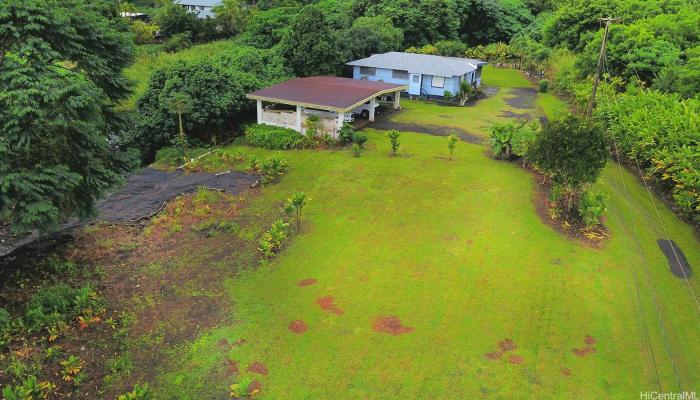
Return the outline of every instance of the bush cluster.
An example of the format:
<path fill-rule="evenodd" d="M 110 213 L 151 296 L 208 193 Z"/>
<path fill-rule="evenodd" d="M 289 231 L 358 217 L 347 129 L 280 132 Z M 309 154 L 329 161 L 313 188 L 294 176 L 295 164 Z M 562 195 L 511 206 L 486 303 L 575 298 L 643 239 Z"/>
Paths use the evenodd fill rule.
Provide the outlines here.
<path fill-rule="evenodd" d="M 274 222 L 269 230 L 262 237 L 259 242 L 259 250 L 264 258 L 271 258 L 275 256 L 281 247 L 282 243 L 288 237 L 290 224 L 280 219 Z"/>
<path fill-rule="evenodd" d="M 301 133 L 292 129 L 262 124 L 254 124 L 247 127 L 245 131 L 245 135 L 246 143 L 252 146 L 273 150 L 283 150 L 298 149 L 304 147 L 305 142 L 304 137 Z"/>

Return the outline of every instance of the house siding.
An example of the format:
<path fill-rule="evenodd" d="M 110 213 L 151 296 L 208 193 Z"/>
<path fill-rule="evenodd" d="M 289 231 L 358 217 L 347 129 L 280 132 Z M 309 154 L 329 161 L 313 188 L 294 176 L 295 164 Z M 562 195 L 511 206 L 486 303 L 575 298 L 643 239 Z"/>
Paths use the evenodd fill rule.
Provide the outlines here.
<path fill-rule="evenodd" d="M 409 79 L 397 79 L 393 78 L 391 69 L 376 68 L 374 75 L 362 75 L 360 66 L 353 66 L 353 79 L 361 80 L 361 79 L 408 85 L 408 94 L 417 96 L 422 94 L 426 94 L 430 96 L 443 96 L 446 89 L 449 90 L 453 95 L 459 92 L 459 84 L 461 79 L 466 79 L 471 83 L 473 78 L 477 80 L 477 85 L 480 85 L 480 78 L 481 68 L 474 72 L 470 72 L 461 77 L 457 76 L 453 77 L 444 77 L 444 88 L 438 88 L 432 87 L 432 81 L 433 75 L 424 75 L 413 73 L 409 71 Z M 417 75 L 420 77 L 419 82 L 413 82 L 412 76 Z"/>

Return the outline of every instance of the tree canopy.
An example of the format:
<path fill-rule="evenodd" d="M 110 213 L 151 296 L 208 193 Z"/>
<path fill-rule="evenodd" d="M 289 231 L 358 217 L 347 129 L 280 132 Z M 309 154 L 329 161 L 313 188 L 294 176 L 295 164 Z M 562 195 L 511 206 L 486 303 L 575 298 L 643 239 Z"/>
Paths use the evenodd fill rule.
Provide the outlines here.
<path fill-rule="evenodd" d="M 341 55 L 329 24 L 322 12 L 316 6 L 306 6 L 293 20 L 289 31 L 280 44 L 283 57 L 285 58 L 289 67 L 299 76 L 324 75 L 337 73 L 341 63 Z"/>
<path fill-rule="evenodd" d="M 63 0 L 28 0 L 0 2 L 0 119 L 2 126 L 0 140 L 0 220 L 10 224 L 16 233 L 34 228 L 50 229 L 70 215 L 86 216 L 94 212 L 94 202 L 108 189 L 120 181 L 120 173 L 129 168 L 128 158 L 112 147 L 107 139 L 119 133 L 123 120 L 114 110 L 114 105 L 129 95 L 130 86 L 122 71 L 132 61 L 134 48 L 128 25 L 115 16 L 116 10 L 107 1 Z"/>

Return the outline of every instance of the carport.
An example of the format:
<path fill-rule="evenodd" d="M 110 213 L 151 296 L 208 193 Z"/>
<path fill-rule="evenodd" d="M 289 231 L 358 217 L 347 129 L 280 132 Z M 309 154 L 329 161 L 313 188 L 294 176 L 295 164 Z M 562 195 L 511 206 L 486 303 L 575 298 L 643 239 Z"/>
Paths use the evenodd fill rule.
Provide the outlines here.
<path fill-rule="evenodd" d="M 324 76 L 293 79 L 247 94 L 247 98 L 257 101 L 257 123 L 291 128 L 303 133 L 305 120 L 313 114 L 319 117 L 319 129 L 330 134 L 334 137 L 350 112 L 368 103 L 365 108 L 369 108 L 368 119 L 374 122 L 377 98 L 384 96 L 391 96 L 394 109 L 400 109 L 400 92 L 408 89 L 405 85 L 359 80 L 347 78 Z"/>

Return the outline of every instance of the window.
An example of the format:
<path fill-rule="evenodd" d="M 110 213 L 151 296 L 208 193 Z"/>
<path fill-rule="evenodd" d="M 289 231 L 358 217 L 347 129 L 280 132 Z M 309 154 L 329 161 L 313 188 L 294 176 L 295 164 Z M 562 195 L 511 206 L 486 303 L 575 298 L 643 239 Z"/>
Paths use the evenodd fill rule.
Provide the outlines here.
<path fill-rule="evenodd" d="M 400 70 L 392 70 L 392 78 L 395 79 L 407 80 L 408 78 L 408 71 Z"/>
<path fill-rule="evenodd" d="M 360 74 L 363 75 L 367 75 L 374 76 L 376 73 L 376 68 L 370 67 L 360 67 Z"/>
<path fill-rule="evenodd" d="M 419 83 L 420 79 L 420 75 L 413 75 L 412 78 L 412 82 L 415 83 Z"/>
<path fill-rule="evenodd" d="M 439 88 L 444 88 L 444 77 L 438 76 L 433 76 L 432 79 L 432 84 L 431 82 L 432 87 Z"/>

